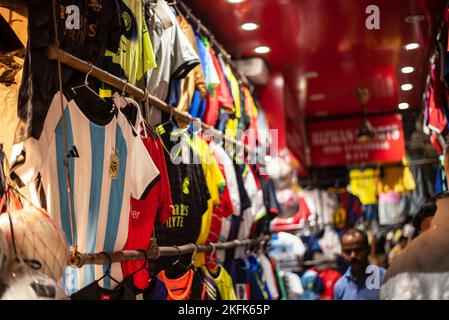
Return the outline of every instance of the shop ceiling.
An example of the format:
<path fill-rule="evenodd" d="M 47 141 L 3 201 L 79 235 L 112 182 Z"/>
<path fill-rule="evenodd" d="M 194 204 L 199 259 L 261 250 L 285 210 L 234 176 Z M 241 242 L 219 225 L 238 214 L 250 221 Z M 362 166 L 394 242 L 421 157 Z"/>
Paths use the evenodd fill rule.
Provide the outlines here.
<path fill-rule="evenodd" d="M 284 120 L 288 129 L 286 134 L 296 135 L 303 131 L 304 121 L 322 117 L 343 117 L 361 113 L 361 107 L 356 94 L 356 88 L 365 87 L 370 90 L 370 99 L 367 105 L 367 113 L 389 113 L 399 111 L 399 104 L 410 109 L 421 107 L 434 36 L 438 31 L 446 0 L 253 0 L 245 0 L 239 3 L 226 0 L 184 0 L 194 12 L 233 56 L 237 58 L 259 56 L 265 59 L 272 74 L 281 72 L 290 98 L 286 99 Z M 365 24 L 367 17 L 366 8 L 371 5 L 379 7 L 380 29 L 368 30 Z M 244 31 L 241 26 L 249 22 L 255 23 L 260 27 L 252 31 Z M 266 46 L 272 50 L 264 54 L 255 53 L 255 47 Z M 405 45 L 418 42 L 419 48 L 407 51 Z M 412 84 L 412 89 L 404 92 L 401 87 L 405 84 Z M 423 15 L 407 23 L 407 17 L 417 14 Z M 413 73 L 403 73 L 403 67 L 413 67 Z M 288 145 L 294 150 L 301 147 L 296 145 Z"/>

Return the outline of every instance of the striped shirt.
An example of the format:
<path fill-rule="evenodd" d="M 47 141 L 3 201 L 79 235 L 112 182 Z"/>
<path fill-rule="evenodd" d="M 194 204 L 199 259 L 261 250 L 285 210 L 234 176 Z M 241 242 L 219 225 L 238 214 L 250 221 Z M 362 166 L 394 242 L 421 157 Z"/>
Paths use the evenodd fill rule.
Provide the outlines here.
<path fill-rule="evenodd" d="M 30 138 L 19 144 L 14 145 L 11 158 L 13 178 L 24 185 L 29 185 L 32 199 L 36 206 L 44 207 L 62 226 L 70 245 L 72 245 L 72 233 L 79 252 L 90 253 L 96 252 L 122 250 L 127 239 L 131 196 L 137 199 L 144 199 L 159 178 L 159 172 L 148 153 L 142 141 L 120 111 L 113 115 L 107 124 L 99 125 L 91 121 L 73 100 L 68 101 L 63 96 L 69 168 L 71 179 L 72 200 L 71 207 L 72 217 L 69 216 L 69 201 L 67 187 L 66 170 L 64 164 L 64 140 L 59 92 L 54 97 L 45 121 L 43 131 L 39 139 Z M 72 293 L 103 276 L 106 266 L 87 265 L 80 269 L 68 267 L 64 275 L 63 286 Z M 121 280 L 121 264 L 112 264 L 111 275 L 116 279 Z M 102 285 L 107 288 L 111 288 L 111 280 L 107 276 L 103 281 Z M 74 223 L 72 228 L 70 220 Z"/>

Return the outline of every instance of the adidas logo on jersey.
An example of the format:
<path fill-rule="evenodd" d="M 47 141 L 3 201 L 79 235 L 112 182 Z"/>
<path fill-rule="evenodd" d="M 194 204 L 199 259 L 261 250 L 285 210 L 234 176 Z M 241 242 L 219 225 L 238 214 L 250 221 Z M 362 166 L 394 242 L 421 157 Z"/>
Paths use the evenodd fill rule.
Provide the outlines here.
<path fill-rule="evenodd" d="M 71 150 L 69 152 L 67 156 L 69 158 L 78 158 L 80 157 L 77 149 L 76 146 L 73 146 Z"/>

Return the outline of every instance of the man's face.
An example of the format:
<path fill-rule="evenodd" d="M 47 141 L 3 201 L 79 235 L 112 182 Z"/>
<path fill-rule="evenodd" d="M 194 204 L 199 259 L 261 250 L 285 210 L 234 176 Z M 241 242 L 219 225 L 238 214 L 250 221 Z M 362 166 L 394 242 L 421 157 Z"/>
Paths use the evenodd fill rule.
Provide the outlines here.
<path fill-rule="evenodd" d="M 369 248 L 365 244 L 361 235 L 357 234 L 352 234 L 348 235 L 344 235 L 342 239 L 342 249 L 343 257 L 346 263 L 347 263 L 352 267 L 360 267 L 366 264 L 368 258 L 369 252 Z"/>

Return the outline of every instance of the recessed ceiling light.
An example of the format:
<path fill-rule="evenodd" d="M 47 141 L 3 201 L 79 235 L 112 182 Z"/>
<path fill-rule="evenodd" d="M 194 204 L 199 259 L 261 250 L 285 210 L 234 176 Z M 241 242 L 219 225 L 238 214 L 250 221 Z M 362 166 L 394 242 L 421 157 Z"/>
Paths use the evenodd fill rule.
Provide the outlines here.
<path fill-rule="evenodd" d="M 398 107 L 400 110 L 404 110 L 409 108 L 409 104 L 407 103 L 400 103 L 398 106 Z"/>
<path fill-rule="evenodd" d="M 244 0 L 224 0 L 227 2 L 232 4 L 236 4 L 244 2 Z"/>
<path fill-rule="evenodd" d="M 413 14 L 408 16 L 403 20 L 408 23 L 420 22 L 425 20 L 425 16 L 421 14 Z"/>
<path fill-rule="evenodd" d="M 421 46 L 417 43 L 410 43 L 406 45 L 405 44 L 405 49 L 408 50 L 413 50 L 418 48 Z"/>
<path fill-rule="evenodd" d="M 255 30 L 259 28 L 259 25 L 255 23 L 245 23 L 241 25 L 241 28 L 246 31 L 251 31 Z"/>
<path fill-rule="evenodd" d="M 404 67 L 401 69 L 402 73 L 406 74 L 414 72 L 414 68 L 409 66 L 410 67 Z"/>
<path fill-rule="evenodd" d="M 256 53 L 263 54 L 269 53 L 271 50 L 269 47 L 265 46 L 261 46 L 254 49 L 254 50 Z"/>
<path fill-rule="evenodd" d="M 412 89 L 413 87 L 413 85 L 411 84 L 403 84 L 401 87 L 402 91 L 408 91 Z"/>

